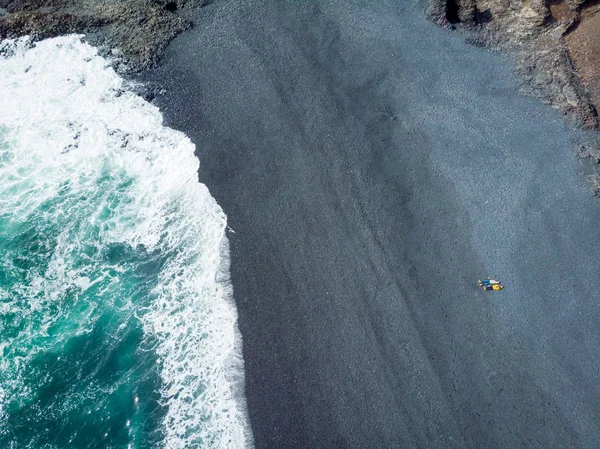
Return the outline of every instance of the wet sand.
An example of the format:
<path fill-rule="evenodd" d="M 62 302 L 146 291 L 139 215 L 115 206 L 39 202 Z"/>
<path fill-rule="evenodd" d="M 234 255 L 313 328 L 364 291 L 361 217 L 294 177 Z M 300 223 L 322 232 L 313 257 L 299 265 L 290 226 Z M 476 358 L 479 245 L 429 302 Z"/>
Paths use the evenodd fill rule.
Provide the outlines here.
<path fill-rule="evenodd" d="M 157 100 L 169 125 L 186 132 L 197 145 L 201 166 L 199 176 L 229 216 L 233 284 L 243 340 L 249 413 L 257 447 L 293 447 L 600 448 L 600 373 L 599 280 L 600 202 L 590 195 L 571 148 L 581 135 L 567 129 L 558 113 L 532 98 L 519 96 L 510 61 L 483 49 L 469 46 L 459 37 L 425 21 L 421 2 L 261 2 L 220 0 L 197 12 L 196 26 L 173 41 L 160 68 L 144 75 L 167 89 Z M 475 287 L 476 280 L 491 274 L 507 285 L 501 293 L 483 293 Z"/>

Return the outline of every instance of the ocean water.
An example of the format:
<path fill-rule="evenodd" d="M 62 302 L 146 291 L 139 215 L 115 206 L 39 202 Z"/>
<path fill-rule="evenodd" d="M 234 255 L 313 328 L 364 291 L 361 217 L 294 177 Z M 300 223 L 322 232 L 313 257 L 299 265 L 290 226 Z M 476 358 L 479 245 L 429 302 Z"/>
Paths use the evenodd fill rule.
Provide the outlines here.
<path fill-rule="evenodd" d="M 183 134 L 163 126 L 160 111 L 134 94 L 95 49 L 73 34 L 32 44 L 27 38 L 0 43 L 0 448 L 248 448 L 252 442 L 243 395 L 243 371 L 236 313 L 229 281 L 226 216 L 197 177 L 198 163 L 192 142 Z"/>

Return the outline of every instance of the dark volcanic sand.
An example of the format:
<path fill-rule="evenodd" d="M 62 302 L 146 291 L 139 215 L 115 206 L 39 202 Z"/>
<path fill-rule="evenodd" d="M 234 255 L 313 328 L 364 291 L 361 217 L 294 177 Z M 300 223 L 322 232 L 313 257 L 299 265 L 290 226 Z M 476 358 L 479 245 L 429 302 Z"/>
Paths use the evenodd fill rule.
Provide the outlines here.
<path fill-rule="evenodd" d="M 262 2 L 221 0 L 198 12 L 194 29 L 173 41 L 161 68 L 146 77 L 164 84 L 168 91 L 158 99 L 168 124 L 187 133 L 197 145 L 201 178 L 229 216 L 233 281 L 244 347 L 247 401 L 257 447 L 448 448 L 600 448 L 600 324 L 598 244 L 600 240 L 600 202 L 591 196 L 570 149 L 578 135 L 568 130 L 557 112 L 531 98 L 519 96 L 509 62 L 425 21 L 422 3 L 381 1 Z M 489 274 L 502 279 L 507 287 L 500 293 L 482 293 L 475 288 L 476 280 Z"/>

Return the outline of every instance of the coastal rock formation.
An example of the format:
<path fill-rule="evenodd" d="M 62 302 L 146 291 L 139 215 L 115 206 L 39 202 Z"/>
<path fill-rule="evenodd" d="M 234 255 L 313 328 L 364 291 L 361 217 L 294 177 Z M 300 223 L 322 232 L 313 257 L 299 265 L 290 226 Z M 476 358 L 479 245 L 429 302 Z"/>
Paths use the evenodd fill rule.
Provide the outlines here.
<path fill-rule="evenodd" d="M 113 57 L 117 57 L 126 63 L 116 67 L 124 71 L 137 71 L 152 66 L 171 39 L 189 27 L 191 23 L 177 13 L 180 9 L 195 6 L 203 6 L 206 2 L 190 0 L 169 1 L 165 0 L 125 0 L 117 2 L 109 0 L 0 0 L 0 39 L 30 35 L 36 40 L 68 33 L 86 33 L 88 40 Z"/>
<path fill-rule="evenodd" d="M 577 121 L 583 128 L 598 129 L 599 125 L 597 109 L 600 104 L 600 67 L 596 62 L 600 53 L 600 23 L 599 6 L 588 0 L 430 0 L 427 13 L 430 19 L 443 26 L 454 27 L 471 31 L 470 41 L 474 44 L 512 53 L 516 56 L 517 72 L 523 81 L 522 88 L 524 93 L 535 95 Z"/>
<path fill-rule="evenodd" d="M 526 94 L 537 96 L 543 101 L 562 111 L 566 117 L 585 129 L 600 130 L 598 111 L 600 104 L 600 2 L 593 0 L 429 0 L 427 12 L 428 18 L 442 26 L 470 31 L 468 40 L 473 44 L 511 53 L 515 56 L 517 74 L 522 82 L 521 91 Z M 587 179 L 591 182 L 593 193 L 600 196 L 600 139 L 583 145 L 577 153 L 584 163 Z"/>

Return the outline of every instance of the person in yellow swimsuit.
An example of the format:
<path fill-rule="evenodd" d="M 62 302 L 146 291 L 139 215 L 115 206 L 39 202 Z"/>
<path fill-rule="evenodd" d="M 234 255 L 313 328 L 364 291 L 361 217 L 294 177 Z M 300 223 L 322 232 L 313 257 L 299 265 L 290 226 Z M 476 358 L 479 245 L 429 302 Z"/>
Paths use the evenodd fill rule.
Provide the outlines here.
<path fill-rule="evenodd" d="M 504 288 L 499 281 L 492 279 L 486 279 L 482 280 L 478 280 L 478 286 L 482 288 L 484 291 L 488 291 L 492 290 L 495 291 L 499 291 L 503 289 Z"/>

